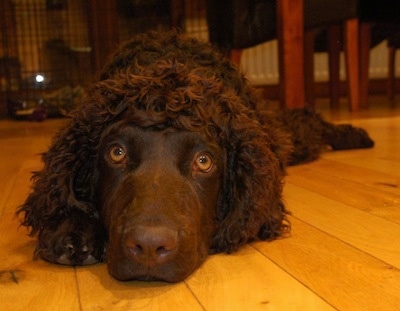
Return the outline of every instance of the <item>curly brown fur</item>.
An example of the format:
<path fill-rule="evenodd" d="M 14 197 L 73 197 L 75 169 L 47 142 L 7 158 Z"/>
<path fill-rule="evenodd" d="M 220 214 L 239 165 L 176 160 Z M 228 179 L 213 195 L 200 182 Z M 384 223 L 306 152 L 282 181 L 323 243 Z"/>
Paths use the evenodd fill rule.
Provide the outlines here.
<path fill-rule="evenodd" d="M 271 122 L 275 122 L 275 126 L 288 133 L 290 136 L 293 147 L 291 155 L 288 162 L 289 165 L 293 165 L 313 161 L 317 159 L 324 148 L 329 147 L 335 150 L 339 150 L 365 148 L 371 148 L 375 144 L 364 129 L 354 127 L 349 124 L 334 124 L 327 122 L 318 114 L 314 111 L 306 109 L 295 109 L 291 110 L 282 111 L 269 117 Z"/>
<path fill-rule="evenodd" d="M 33 175 L 33 188 L 25 203 L 17 210 L 25 216 L 21 224 L 30 228 L 31 235 L 38 235 L 37 255 L 51 262 L 74 265 L 88 264 L 101 261 L 106 257 L 110 273 L 120 280 L 135 279 L 177 281 L 184 279 L 205 260 L 207 253 L 235 251 L 242 245 L 256 239 L 273 240 L 289 232 L 290 227 L 282 197 L 282 190 L 286 164 L 312 160 L 318 157 L 321 147 L 328 143 L 334 147 L 345 146 L 337 141 L 336 126 L 327 123 L 311 112 L 303 111 L 286 112 L 280 115 L 261 113 L 255 109 L 258 97 L 246 79 L 238 72 L 237 68 L 206 44 L 173 32 L 160 34 L 153 32 L 137 36 L 125 44 L 115 53 L 102 72 L 100 80 L 91 87 L 80 108 L 73 113 L 71 122 L 55 136 L 51 148 L 43 155 L 44 168 Z M 200 170 L 203 153 L 213 164 L 209 170 Z M 362 147 L 364 139 L 354 138 L 355 147 Z"/>

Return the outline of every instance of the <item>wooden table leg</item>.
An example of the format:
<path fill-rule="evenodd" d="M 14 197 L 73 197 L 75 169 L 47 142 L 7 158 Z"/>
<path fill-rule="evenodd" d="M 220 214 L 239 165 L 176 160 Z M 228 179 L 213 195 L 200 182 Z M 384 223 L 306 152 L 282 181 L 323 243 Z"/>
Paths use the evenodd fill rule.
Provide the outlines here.
<path fill-rule="evenodd" d="M 305 93 L 305 98 L 306 104 L 309 108 L 314 109 L 315 107 L 315 84 L 314 73 L 315 69 L 314 62 L 314 46 L 315 38 L 313 30 L 309 30 L 304 32 L 304 67 L 305 75 L 304 73 Z"/>
<path fill-rule="evenodd" d="M 340 25 L 336 24 L 328 26 L 328 50 L 329 72 L 329 83 L 330 105 L 331 109 L 339 110 L 340 90 L 340 69 L 341 37 L 341 32 L 342 30 Z"/>
<path fill-rule="evenodd" d="M 393 46 L 389 46 L 388 51 L 389 58 L 388 62 L 388 96 L 389 100 L 393 103 L 395 98 L 395 89 L 396 82 L 395 84 L 396 79 L 395 74 L 395 62 L 396 48 Z"/>
<path fill-rule="evenodd" d="M 368 97 L 369 75 L 369 62 L 370 58 L 371 38 L 371 25 L 368 23 L 360 23 L 359 27 L 360 57 L 360 108 L 368 108 Z"/>
<path fill-rule="evenodd" d="M 359 22 L 357 18 L 349 20 L 345 22 L 345 45 L 346 65 L 346 69 L 348 84 L 348 89 L 350 104 L 350 110 L 355 111 L 359 110 L 360 106 L 360 55 L 359 32 Z"/>
<path fill-rule="evenodd" d="M 278 38 L 279 60 L 279 75 L 280 91 L 281 107 L 288 108 L 300 108 L 305 106 L 304 62 L 304 31 L 303 0 L 277 0 L 277 22 Z"/>

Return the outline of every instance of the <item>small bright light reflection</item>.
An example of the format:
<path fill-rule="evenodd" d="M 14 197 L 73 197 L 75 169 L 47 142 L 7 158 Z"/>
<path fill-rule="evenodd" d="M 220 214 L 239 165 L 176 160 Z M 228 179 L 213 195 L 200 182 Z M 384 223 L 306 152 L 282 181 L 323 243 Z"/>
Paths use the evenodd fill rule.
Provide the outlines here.
<path fill-rule="evenodd" d="M 37 74 L 35 77 L 36 82 L 41 83 L 44 81 L 44 76 L 40 74 Z"/>

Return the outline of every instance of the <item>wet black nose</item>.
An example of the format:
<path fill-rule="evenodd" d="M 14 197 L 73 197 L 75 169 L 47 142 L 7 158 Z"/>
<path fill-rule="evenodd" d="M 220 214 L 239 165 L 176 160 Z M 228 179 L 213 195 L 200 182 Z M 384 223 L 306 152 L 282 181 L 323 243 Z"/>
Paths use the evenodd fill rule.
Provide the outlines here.
<path fill-rule="evenodd" d="M 125 245 L 130 256 L 133 260 L 141 264 L 151 267 L 162 264 L 172 259 L 176 255 L 178 244 L 178 235 L 176 231 L 166 227 L 152 226 L 137 226 L 130 232 L 125 241 Z"/>

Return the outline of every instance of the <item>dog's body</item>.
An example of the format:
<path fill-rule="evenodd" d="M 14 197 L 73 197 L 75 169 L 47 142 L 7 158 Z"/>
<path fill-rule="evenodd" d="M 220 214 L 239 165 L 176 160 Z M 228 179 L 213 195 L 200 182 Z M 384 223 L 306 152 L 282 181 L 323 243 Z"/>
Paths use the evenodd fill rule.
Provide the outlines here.
<path fill-rule="evenodd" d="M 322 148 L 345 149 L 373 147 L 373 143 L 364 130 L 347 125 L 334 125 L 323 120 L 313 112 L 305 110 L 287 111 L 277 114 L 256 111 L 257 96 L 249 84 L 231 63 L 224 59 L 208 45 L 171 32 L 164 34 L 151 33 L 139 36 L 121 47 L 103 71 L 100 81 L 93 85 L 81 108 L 75 112 L 70 123 L 56 136 L 49 150 L 43 157 L 45 167 L 34 175 L 33 191 L 17 212 L 24 213 L 23 225 L 30 227 L 32 235 L 38 234 L 37 254 L 51 262 L 70 265 L 90 264 L 107 260 L 110 273 L 119 280 L 131 279 L 177 281 L 183 280 L 203 262 L 209 253 L 234 251 L 243 244 L 256 239 L 271 240 L 288 233 L 290 227 L 286 219 L 287 211 L 282 201 L 282 188 L 286 165 L 316 160 Z"/>

